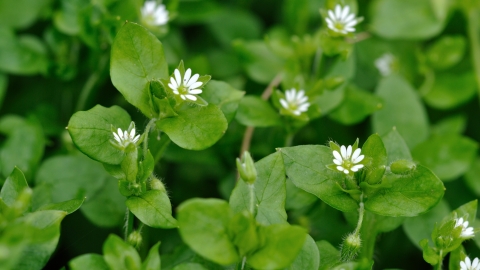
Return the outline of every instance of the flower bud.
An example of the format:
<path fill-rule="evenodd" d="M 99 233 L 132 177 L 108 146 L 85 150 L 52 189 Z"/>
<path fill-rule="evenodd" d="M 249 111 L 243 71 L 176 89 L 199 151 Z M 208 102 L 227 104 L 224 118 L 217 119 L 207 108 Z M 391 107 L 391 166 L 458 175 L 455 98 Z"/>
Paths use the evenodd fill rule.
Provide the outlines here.
<path fill-rule="evenodd" d="M 408 174 L 413 171 L 416 167 L 415 163 L 411 161 L 401 159 L 403 160 L 398 160 L 393 162 L 390 166 L 391 172 L 398 175 L 403 175 Z"/>
<path fill-rule="evenodd" d="M 241 178 L 247 183 L 250 184 L 254 184 L 255 181 L 257 177 L 257 173 L 254 162 L 250 155 L 249 151 L 245 151 L 242 157 L 242 159 L 237 158 L 236 161 L 237 169 L 239 173 Z"/>
<path fill-rule="evenodd" d="M 154 177 L 150 180 L 149 185 L 150 190 L 153 190 L 166 191 L 165 187 L 161 180 L 158 179 Z"/>
<path fill-rule="evenodd" d="M 361 239 L 359 234 L 354 232 L 354 233 L 349 234 L 344 240 L 342 244 L 341 251 L 341 261 L 346 262 L 348 262 L 354 260 L 358 254 L 360 250 L 361 246 Z"/>
<path fill-rule="evenodd" d="M 142 238 L 141 233 L 137 231 L 134 231 L 130 233 L 127 239 L 128 243 L 136 248 L 139 248 L 142 242 Z"/>

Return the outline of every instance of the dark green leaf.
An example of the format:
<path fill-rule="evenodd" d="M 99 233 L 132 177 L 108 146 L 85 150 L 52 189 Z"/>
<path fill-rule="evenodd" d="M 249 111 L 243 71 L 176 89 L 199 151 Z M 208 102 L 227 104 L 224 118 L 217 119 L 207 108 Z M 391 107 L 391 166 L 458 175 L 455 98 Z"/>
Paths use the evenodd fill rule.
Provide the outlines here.
<path fill-rule="evenodd" d="M 201 150 L 209 147 L 218 141 L 224 134 L 227 128 L 227 122 L 221 110 L 215 104 L 209 104 L 208 106 L 198 107 L 188 107 L 190 106 L 183 107 L 177 112 L 179 116 L 167 118 L 157 121 L 157 126 L 161 131 L 165 132 L 174 143 L 183 148 L 191 150 Z"/>
<path fill-rule="evenodd" d="M 5 204 L 11 207 L 16 201 L 21 192 L 26 188 L 28 188 L 28 185 L 24 175 L 16 166 L 6 180 L 1 189 L 0 193 L 0 197 Z"/>
<path fill-rule="evenodd" d="M 144 223 L 150 227 L 159 228 L 173 228 L 177 227 L 177 221 L 173 218 L 171 206 L 169 198 L 165 191 L 155 190 L 150 190 L 138 196 L 132 196 L 127 199 L 126 204 L 132 213 Z"/>
<path fill-rule="evenodd" d="M 301 250 L 293 262 L 291 266 L 286 269 L 289 270 L 294 270 L 315 269 L 319 269 L 320 263 L 320 254 L 319 249 L 311 236 L 307 235 L 305 242 Z"/>
<path fill-rule="evenodd" d="M 114 139 L 112 131 L 112 126 L 115 131 L 119 128 L 126 131 L 131 122 L 130 116 L 125 110 L 118 106 L 114 106 L 107 108 L 97 104 L 95 107 L 87 111 L 81 111 L 76 113 L 71 117 L 67 128 L 71 136 L 74 143 L 78 149 L 91 158 L 100 162 L 110 164 L 119 164 L 124 158 L 123 152 L 113 146 L 111 143 Z"/>
<path fill-rule="evenodd" d="M 456 36 L 443 36 L 438 40 L 431 46 L 427 49 L 426 56 L 428 61 L 430 65 L 437 69 L 441 70 L 449 68 L 457 64 L 463 57 L 465 52 L 466 46 L 466 39 L 462 36 L 458 35 Z"/>
<path fill-rule="evenodd" d="M 385 147 L 387 151 L 387 160 L 388 158 L 387 164 L 390 164 L 395 161 L 400 159 L 407 160 L 412 160 L 412 158 L 408 147 L 401 135 L 397 131 L 395 127 L 392 130 L 382 137 L 383 142 Z"/>
<path fill-rule="evenodd" d="M 278 112 L 274 110 L 272 106 L 266 101 L 258 97 L 254 96 L 245 96 L 240 102 L 236 116 L 236 120 L 245 126 L 262 127 L 276 126 L 281 125 L 280 117 Z"/>
<path fill-rule="evenodd" d="M 234 245 L 228 234 L 228 226 L 233 214 L 227 202 L 216 199 L 191 199 L 181 204 L 178 208 L 178 213 L 179 231 L 182 238 L 194 251 L 208 259 L 220 264 L 226 265 L 238 262 L 240 258 Z"/>
<path fill-rule="evenodd" d="M 475 96 L 477 87 L 475 76 L 473 72 L 468 72 L 460 74 L 446 73 L 442 73 L 436 74 L 434 83 L 431 90 L 424 96 L 424 98 L 427 104 L 433 108 L 445 110 L 457 107 L 467 102 Z"/>
<path fill-rule="evenodd" d="M 58 203 L 56 203 L 48 204 L 43 206 L 38 209 L 38 211 L 47 210 L 57 210 L 67 212 L 67 214 L 70 214 L 74 212 L 79 209 L 82 205 L 84 201 L 84 199 L 75 199 L 67 201 Z"/>
<path fill-rule="evenodd" d="M 255 196 L 255 206 L 256 220 L 262 224 L 267 225 L 286 222 L 287 216 L 285 209 L 285 200 L 286 196 L 285 181 L 285 173 L 282 155 L 280 152 L 276 152 L 255 163 L 257 174 L 257 178 L 254 184 Z M 231 195 L 230 200 L 230 205 L 235 213 L 241 212 L 245 210 L 249 211 L 250 205 L 250 197 L 248 185 L 243 181 L 238 181 L 236 186 Z"/>
<path fill-rule="evenodd" d="M 119 31 L 112 46 L 111 57 L 110 73 L 113 85 L 120 91 L 127 101 L 139 109 L 149 118 L 157 117 L 150 106 L 150 100 L 149 81 L 159 79 L 168 79 L 168 67 L 165 58 L 162 44 L 156 37 L 143 27 L 134 23 L 127 22 Z"/>
<path fill-rule="evenodd" d="M 466 173 L 464 177 L 465 177 L 465 181 L 467 185 L 473 193 L 480 197 L 480 160 L 478 157 L 472 164 L 469 169 Z"/>
<path fill-rule="evenodd" d="M 196 263 L 183 263 L 174 267 L 172 270 L 207 270 L 207 268 L 206 268 L 200 264 Z"/>
<path fill-rule="evenodd" d="M 202 97 L 209 103 L 215 104 L 221 109 L 225 116 L 225 117 L 229 123 L 234 117 L 236 113 L 239 103 L 243 96 L 244 96 L 245 92 L 237 90 L 225 82 L 212 80 L 205 86 L 203 90 Z"/>
<path fill-rule="evenodd" d="M 396 75 L 391 75 L 382 79 L 379 83 L 376 90 L 376 94 L 382 98 L 384 102 L 383 109 L 373 114 L 372 123 L 374 131 L 380 134 L 385 134 L 395 127 L 410 148 L 412 148 L 427 139 L 429 130 L 429 126 L 427 116 L 424 108 L 415 90 L 408 83 L 404 78 Z"/>
<path fill-rule="evenodd" d="M 104 259 L 110 268 L 110 269 L 123 270 L 133 270 L 140 269 L 141 263 L 140 257 L 135 248 L 126 243 L 120 238 L 116 235 L 110 234 L 103 246 Z"/>
<path fill-rule="evenodd" d="M 361 149 L 362 151 L 361 153 L 366 157 L 371 160 L 370 164 L 367 164 L 366 168 L 360 171 L 364 178 L 369 184 L 376 184 L 380 182 L 384 174 L 387 163 L 387 153 L 382 140 L 378 134 L 372 134 L 363 145 Z"/>
<path fill-rule="evenodd" d="M 23 29 L 28 27 L 34 23 L 39 16 L 41 16 L 45 9 L 51 4 L 51 0 L 40 0 L 36 1 L 22 0 L 17 1 L 0 1 L 0 25 L 8 26 L 9 27 Z"/>
<path fill-rule="evenodd" d="M 340 263 L 340 254 L 339 250 L 338 250 L 328 242 L 324 240 L 316 242 L 317 246 L 321 255 L 320 265 L 319 270 L 325 270 L 332 269 L 336 264 Z"/>
<path fill-rule="evenodd" d="M 144 262 L 142 263 L 141 270 L 156 270 L 161 269 L 161 261 L 159 253 L 159 250 L 160 242 L 156 244 L 150 249 L 150 250 Z"/>
<path fill-rule="evenodd" d="M 71 270 L 83 270 L 87 269 L 92 270 L 110 270 L 103 257 L 103 256 L 96 254 L 85 254 L 71 260 L 68 264 Z"/>
<path fill-rule="evenodd" d="M 289 178 L 298 187 L 308 192 L 313 194 L 331 206 L 341 211 L 348 212 L 356 211 L 358 207 L 358 203 L 340 188 L 344 181 L 344 177 L 343 173 L 328 169 L 326 166 L 333 163 L 333 155 L 331 149 L 325 146 L 315 145 L 309 145 L 307 146 L 299 146 L 283 148 L 280 150 L 283 155 L 286 173 Z"/>
<path fill-rule="evenodd" d="M 478 147 L 478 144 L 470 138 L 457 135 L 448 135 L 444 136 L 433 136 L 428 140 L 418 145 L 412 152 L 413 158 L 421 164 L 431 169 L 438 177 L 444 181 L 454 180 L 466 172 L 470 167 L 475 158 Z"/>
<path fill-rule="evenodd" d="M 434 125 L 432 127 L 432 134 L 437 135 L 458 135 L 462 134 L 465 130 L 467 124 L 467 120 L 465 116 L 463 115 L 453 115 L 453 116 L 443 119 L 438 122 Z"/>

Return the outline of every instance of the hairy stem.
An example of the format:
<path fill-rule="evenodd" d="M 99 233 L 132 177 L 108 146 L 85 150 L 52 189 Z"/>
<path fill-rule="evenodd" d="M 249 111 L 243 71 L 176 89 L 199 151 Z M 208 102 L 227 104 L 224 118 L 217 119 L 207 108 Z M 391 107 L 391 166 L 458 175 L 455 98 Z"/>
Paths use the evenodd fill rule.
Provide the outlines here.
<path fill-rule="evenodd" d="M 127 241 L 128 239 L 128 237 L 133 230 L 134 216 L 132 212 L 127 207 L 126 210 L 125 217 L 125 221 L 124 230 L 125 228 L 124 236 L 124 240 Z"/>
<path fill-rule="evenodd" d="M 280 84 L 282 80 L 283 76 L 280 72 L 274 78 L 269 84 L 260 97 L 264 100 L 268 100 L 272 93 L 274 88 Z M 240 151 L 240 157 L 242 156 L 244 152 L 249 150 L 250 148 L 251 141 L 254 131 L 254 127 L 247 127 L 244 134 Z"/>
<path fill-rule="evenodd" d="M 255 205 L 255 195 L 254 184 L 248 184 L 249 192 L 250 199 L 249 210 L 252 215 L 254 215 Z"/>
<path fill-rule="evenodd" d="M 148 141 L 149 133 L 152 128 L 153 125 L 155 125 L 155 123 L 157 120 L 156 118 L 152 118 L 147 125 L 144 132 L 143 150 L 143 157 L 145 158 L 147 154 L 148 150 Z"/>
<path fill-rule="evenodd" d="M 365 211 L 364 206 L 363 200 L 359 204 L 359 218 L 357 224 L 357 226 L 354 232 L 356 234 L 358 234 L 360 232 L 362 225 Z M 362 200 L 363 199 L 363 193 L 361 196 Z"/>
<path fill-rule="evenodd" d="M 439 260 L 438 265 L 437 263 L 434 267 L 434 270 L 440 270 L 442 269 L 443 257 L 443 250 L 440 250 L 439 256 Z"/>

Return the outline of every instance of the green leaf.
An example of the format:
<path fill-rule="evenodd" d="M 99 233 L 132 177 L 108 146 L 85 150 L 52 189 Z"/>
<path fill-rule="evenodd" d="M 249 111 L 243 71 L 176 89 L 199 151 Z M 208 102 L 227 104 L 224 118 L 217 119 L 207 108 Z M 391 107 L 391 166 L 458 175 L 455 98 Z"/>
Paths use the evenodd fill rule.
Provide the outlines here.
<path fill-rule="evenodd" d="M 6 74 L 0 73 L 0 108 L 3 103 L 4 99 L 4 98 L 6 94 L 8 83 L 8 76 Z"/>
<path fill-rule="evenodd" d="M 294 270 L 315 269 L 319 269 L 320 263 L 320 254 L 319 249 L 311 236 L 307 234 L 307 237 L 304 244 L 302 248 L 290 267 L 286 268 L 289 270 Z M 323 259 L 323 253 L 322 256 Z"/>
<path fill-rule="evenodd" d="M 209 103 L 215 104 L 221 109 L 225 116 L 228 122 L 229 122 L 234 118 L 238 108 L 240 100 L 241 100 L 245 93 L 244 91 L 240 91 L 235 89 L 227 83 L 220 81 L 211 80 L 203 89 L 202 97 Z"/>
<path fill-rule="evenodd" d="M 132 213 L 144 223 L 150 227 L 159 228 L 173 228 L 177 227 L 177 221 L 173 218 L 172 213 L 171 204 L 168 196 L 165 191 L 155 190 L 150 190 L 138 196 L 132 196 L 127 199 L 126 204 Z"/>
<path fill-rule="evenodd" d="M 456 35 L 454 36 L 444 36 L 437 40 L 434 44 L 430 46 L 426 52 L 426 56 L 428 61 L 431 66 L 439 70 L 443 70 L 452 67 L 461 61 L 465 53 L 467 43 L 466 38 L 460 35 Z"/>
<path fill-rule="evenodd" d="M 114 106 L 107 108 L 97 104 L 95 107 L 87 111 L 81 111 L 77 112 L 71 117 L 67 128 L 74 143 L 78 149 L 91 158 L 102 163 L 113 164 L 120 164 L 124 157 L 123 152 L 112 145 L 111 141 L 114 140 L 112 130 L 112 126 L 116 132 L 118 127 L 126 131 L 132 121 L 128 113 L 120 107 Z"/>
<path fill-rule="evenodd" d="M 282 155 L 280 152 L 276 152 L 255 163 L 255 167 L 257 171 L 257 178 L 254 184 L 255 196 L 255 215 L 257 222 L 266 225 L 281 223 L 285 223 L 287 218 L 285 210 L 285 200 L 286 196 L 285 181 L 285 173 Z M 237 181 L 237 185 L 232 192 L 230 199 L 230 205 L 235 213 L 241 212 L 250 209 L 250 197 L 248 185 L 243 181 Z"/>
<path fill-rule="evenodd" d="M 442 220 L 444 216 L 448 215 L 450 212 L 450 208 L 445 200 L 441 200 L 436 206 L 426 213 L 419 216 L 406 219 L 406 220 L 403 226 L 404 231 L 412 243 L 416 246 L 421 249 L 420 242 L 423 239 L 428 239 L 436 223 Z"/>
<path fill-rule="evenodd" d="M 429 130 L 429 126 L 426 112 L 415 90 L 408 83 L 405 79 L 397 75 L 391 75 L 380 80 L 375 93 L 382 98 L 384 102 L 383 109 L 373 114 L 372 121 L 373 130 L 381 134 L 387 133 L 395 126 L 397 130 L 402 136 L 409 147 L 412 148 L 427 139 Z"/>
<path fill-rule="evenodd" d="M 45 184 L 49 186 L 51 191 L 51 199 L 53 203 L 64 202 L 73 198 L 80 199 L 86 198 L 85 204 L 92 198 L 103 185 L 105 180 L 108 175 L 103 169 L 101 165 L 93 161 L 82 155 L 76 156 L 58 155 L 44 161 L 42 165 L 38 170 L 36 177 L 36 185 Z"/>
<path fill-rule="evenodd" d="M 52 0 L 40 0 L 36 1 L 22 0 L 17 1 L 0 1 L 0 25 L 8 26 L 13 28 L 22 29 L 26 28 L 30 26 L 35 22 L 38 17 L 40 17 L 45 10 L 51 4 Z"/>
<path fill-rule="evenodd" d="M 237 113 L 235 119 L 242 124 L 246 126 L 261 127 L 277 126 L 281 125 L 281 122 L 279 114 L 268 102 L 258 97 L 254 96 L 245 96 L 240 102 Z"/>
<path fill-rule="evenodd" d="M 395 161 L 400 159 L 407 160 L 412 160 L 412 155 L 411 157 L 410 151 L 406 143 L 402 137 L 397 131 L 395 127 L 382 137 L 383 142 L 387 152 L 387 164 L 390 164 Z"/>
<path fill-rule="evenodd" d="M 1 189 L 0 194 L 0 199 L 8 206 L 12 207 L 16 201 L 21 192 L 26 188 L 28 188 L 28 185 L 24 175 L 16 166 L 6 180 Z"/>
<path fill-rule="evenodd" d="M 25 175 L 26 179 L 31 179 L 34 172 L 43 156 L 45 144 L 44 134 L 39 124 L 24 119 L 18 116 L 10 115 L 1 118 L 0 123 L 0 133 L 5 134 L 7 137 L 0 149 L 0 175 L 6 178 L 12 171 L 17 166 Z"/>
<path fill-rule="evenodd" d="M 350 125 L 355 124 L 364 120 L 368 116 L 378 110 L 382 108 L 382 99 L 373 94 L 359 88 L 352 84 L 349 84 L 346 89 L 345 96 L 343 102 L 333 111 L 329 115 L 330 118 L 341 123 L 345 125 Z"/>
<path fill-rule="evenodd" d="M 336 265 L 340 263 L 340 254 L 339 250 L 338 250 L 327 241 L 323 240 L 319 241 L 317 241 L 316 244 L 321 255 L 320 265 L 319 270 L 326 270 L 331 269 Z"/>
<path fill-rule="evenodd" d="M 438 34 L 444 27 L 448 10 L 448 6 L 442 6 L 437 9 L 432 8 L 432 1 L 426 0 L 377 0 L 372 3 L 370 11 L 371 22 L 371 26 L 374 33 L 384 38 L 391 39 L 428 39 Z"/>
<path fill-rule="evenodd" d="M 63 211 L 51 210 L 46 210 L 27 214 L 27 215 L 22 218 L 22 221 L 39 230 L 38 232 L 31 236 L 32 237 L 31 242 L 22 252 L 22 258 L 28 258 L 28 260 L 24 259 L 19 261 L 15 269 L 42 269 L 49 260 L 57 245 L 60 237 L 60 223 L 67 213 Z"/>
<path fill-rule="evenodd" d="M 429 246 L 429 242 L 428 239 L 424 239 L 420 241 L 420 246 L 422 247 L 423 253 L 423 259 L 427 262 L 432 265 L 434 265 L 438 264 L 439 258 L 439 257 L 435 250 Z"/>
<path fill-rule="evenodd" d="M 421 164 L 431 169 L 438 177 L 444 181 L 450 181 L 455 179 L 467 172 L 475 158 L 478 147 L 478 144 L 470 138 L 458 135 L 448 135 L 444 136 L 433 136 L 428 140 L 418 145 L 412 152 L 413 158 Z"/>
<path fill-rule="evenodd" d="M 305 229 L 298 226 L 292 226 L 288 224 L 276 224 L 265 227 L 260 227 L 260 233 L 265 239 L 264 245 L 257 250 L 251 255 L 247 257 L 247 263 L 254 268 L 261 269 L 277 269 L 287 267 L 291 265 L 299 253 L 303 246 L 306 239 L 306 234 Z"/>
<path fill-rule="evenodd" d="M 473 193 L 480 197 L 480 159 L 477 157 L 470 167 L 470 168 L 466 173 L 464 176 L 465 181 L 467 185 Z"/>
<path fill-rule="evenodd" d="M 70 214 L 74 212 L 79 209 L 82 205 L 84 201 L 84 199 L 75 199 L 67 201 L 58 203 L 56 203 L 48 204 L 43 206 L 38 209 L 38 211 L 47 210 L 57 210 L 67 212 L 65 213 Z"/>
<path fill-rule="evenodd" d="M 103 256 L 96 254 L 86 254 L 79 256 L 71 260 L 68 264 L 71 270 L 82 270 L 86 269 L 95 270 L 110 270 L 109 266 L 108 266 L 103 257 Z"/>
<path fill-rule="evenodd" d="M 286 179 L 286 197 L 285 208 L 286 210 L 295 209 L 300 209 L 307 206 L 312 204 L 313 203 L 318 200 L 318 198 L 312 194 L 307 192 L 300 188 L 296 187 L 290 179 Z"/>
<path fill-rule="evenodd" d="M 450 253 L 449 260 L 449 264 L 448 269 L 451 270 L 461 270 L 460 266 L 460 262 L 464 260 L 466 256 L 465 252 L 465 248 L 461 245 L 459 247 L 451 252 Z"/>
<path fill-rule="evenodd" d="M 467 120 L 465 115 L 454 115 L 441 120 L 434 125 L 432 127 L 432 134 L 437 135 L 458 135 L 462 134 L 465 130 L 467 124 Z"/>
<path fill-rule="evenodd" d="M 116 235 L 110 234 L 109 236 L 103 245 L 103 249 L 104 257 L 105 261 L 111 269 L 122 270 L 131 270 L 140 269 L 141 263 L 140 257 L 135 248 L 126 243 L 120 238 Z"/>
<path fill-rule="evenodd" d="M 387 163 L 387 153 L 382 140 L 378 134 L 372 134 L 362 146 L 362 154 L 366 157 L 371 160 L 370 164 L 367 164 L 365 169 L 360 171 L 365 180 L 370 184 L 376 184 L 380 182 L 384 174 Z"/>
<path fill-rule="evenodd" d="M 156 37 L 143 27 L 134 23 L 127 22 L 119 31 L 112 45 L 111 55 L 110 74 L 113 85 L 120 91 L 127 101 L 139 109 L 146 116 L 150 118 L 156 117 L 154 110 L 150 106 L 149 80 L 169 79 L 167 62 L 164 55 L 162 43 Z"/>
<path fill-rule="evenodd" d="M 0 27 L 0 71 L 21 75 L 28 75 L 41 73 L 42 74 L 46 74 L 48 69 L 49 62 L 47 56 L 47 50 L 42 42 L 38 37 L 31 35 L 24 35 L 17 37 L 12 30 L 5 27 Z"/>
<path fill-rule="evenodd" d="M 240 257 L 245 256 L 258 248 L 261 244 L 257 230 L 256 222 L 253 216 L 247 211 L 243 211 L 234 215 L 229 224 L 228 231 L 232 237 L 232 241 L 238 251 Z"/>
<path fill-rule="evenodd" d="M 233 214 L 227 202 L 216 199 L 191 199 L 181 204 L 178 208 L 178 213 L 179 231 L 182 238 L 193 250 L 202 256 L 219 264 L 228 265 L 239 261 L 240 258 L 234 245 L 228 234 L 228 226 Z"/>
<path fill-rule="evenodd" d="M 161 131 L 165 132 L 174 143 L 183 148 L 191 150 L 202 150 L 209 147 L 218 141 L 224 134 L 227 128 L 227 122 L 221 110 L 215 104 L 209 104 L 208 106 L 198 107 L 193 107 L 185 106 L 177 111 L 178 115 L 177 117 L 164 118 L 157 122 L 157 126 Z"/>
<path fill-rule="evenodd" d="M 172 270 L 207 270 L 207 268 L 206 268 L 200 264 L 196 263 L 183 263 L 174 267 Z"/>
<path fill-rule="evenodd" d="M 445 189 L 442 182 L 428 169 L 418 164 L 415 169 L 409 175 L 397 175 L 389 173 L 385 175 L 382 181 L 383 188 L 369 190 L 363 187 L 367 199 L 365 203 L 365 209 L 379 215 L 396 217 L 403 216 L 416 216 L 427 211 L 435 206 L 443 196 Z"/>
<path fill-rule="evenodd" d="M 432 88 L 424 97 L 426 103 L 433 108 L 445 110 L 457 107 L 465 103 L 470 100 L 475 96 L 477 87 L 475 76 L 473 72 L 469 72 L 458 74 L 444 72 L 436 74 Z"/>
<path fill-rule="evenodd" d="M 161 269 L 161 259 L 159 253 L 160 242 L 156 244 L 150 249 L 150 250 L 144 262 L 142 263 L 141 270 L 156 270 Z"/>
<path fill-rule="evenodd" d="M 307 145 L 305 146 L 300 146 L 281 148 L 280 150 L 283 156 L 286 173 L 289 178 L 298 187 L 316 196 L 329 205 L 343 212 L 352 212 L 357 210 L 359 204 L 350 195 L 342 191 L 340 187 L 344 180 L 344 175 L 340 172 L 329 170 L 326 166 L 333 163 L 333 155 L 331 149 L 325 146 L 315 145 Z"/>
<path fill-rule="evenodd" d="M 102 185 L 92 197 L 87 197 L 87 200 L 80 210 L 88 219 L 92 223 L 100 227 L 113 227 L 121 225 L 124 220 L 125 212 L 125 204 L 126 198 L 119 193 L 117 182 L 113 177 L 107 175 Z"/>

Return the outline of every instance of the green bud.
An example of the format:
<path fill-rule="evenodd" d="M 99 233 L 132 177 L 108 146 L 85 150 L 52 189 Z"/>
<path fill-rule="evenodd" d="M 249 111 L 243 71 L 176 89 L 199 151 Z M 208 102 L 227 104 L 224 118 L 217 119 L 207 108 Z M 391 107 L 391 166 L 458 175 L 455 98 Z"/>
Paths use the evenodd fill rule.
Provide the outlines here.
<path fill-rule="evenodd" d="M 441 236 L 440 236 L 436 238 L 435 241 L 436 246 L 440 248 L 443 248 L 445 243 L 444 238 Z"/>
<path fill-rule="evenodd" d="M 254 162 L 250 155 L 249 151 L 245 151 L 242 157 L 242 159 L 237 158 L 236 161 L 237 169 L 239 173 L 241 178 L 247 183 L 250 184 L 254 184 L 255 181 L 257 177 L 257 173 Z"/>
<path fill-rule="evenodd" d="M 350 233 L 344 240 L 341 247 L 341 261 L 346 262 L 352 261 L 355 259 L 359 252 L 361 247 L 361 239 L 359 234 L 357 233 Z"/>
<path fill-rule="evenodd" d="M 416 166 L 417 165 L 413 162 L 408 160 L 396 160 L 398 161 L 394 161 L 390 166 L 391 172 L 395 174 L 403 175 L 408 174 L 414 170 L 415 170 Z"/>
<path fill-rule="evenodd" d="M 161 180 L 158 179 L 154 177 L 149 181 L 149 189 L 152 190 L 166 191 L 165 187 Z"/>
<path fill-rule="evenodd" d="M 127 241 L 128 243 L 136 248 L 139 248 L 142 242 L 142 238 L 141 233 L 137 231 L 134 231 L 130 233 L 127 239 Z"/>

